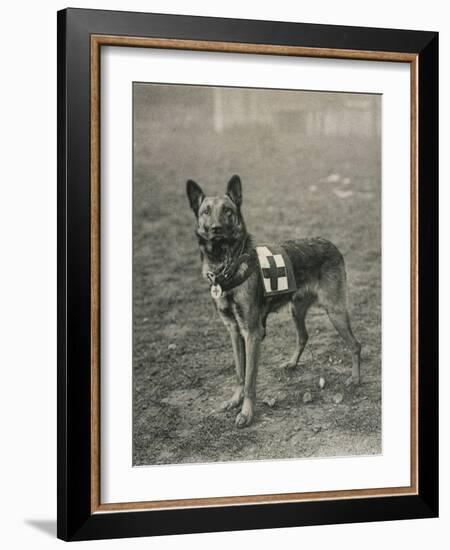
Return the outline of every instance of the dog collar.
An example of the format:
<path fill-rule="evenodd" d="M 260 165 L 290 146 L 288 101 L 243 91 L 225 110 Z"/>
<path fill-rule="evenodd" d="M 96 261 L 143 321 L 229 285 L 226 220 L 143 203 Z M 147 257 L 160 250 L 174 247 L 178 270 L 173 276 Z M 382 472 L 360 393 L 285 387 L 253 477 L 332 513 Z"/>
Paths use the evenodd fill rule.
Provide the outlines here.
<path fill-rule="evenodd" d="M 255 270 L 258 264 L 256 251 L 252 250 L 248 253 L 243 253 L 250 236 L 247 236 L 242 245 L 240 251 L 229 264 L 226 264 L 219 272 L 208 271 L 206 275 L 210 283 L 210 289 L 212 297 L 216 299 L 220 297 L 224 291 L 228 291 L 234 289 L 248 279 Z M 244 264 L 246 269 L 240 269 Z"/>

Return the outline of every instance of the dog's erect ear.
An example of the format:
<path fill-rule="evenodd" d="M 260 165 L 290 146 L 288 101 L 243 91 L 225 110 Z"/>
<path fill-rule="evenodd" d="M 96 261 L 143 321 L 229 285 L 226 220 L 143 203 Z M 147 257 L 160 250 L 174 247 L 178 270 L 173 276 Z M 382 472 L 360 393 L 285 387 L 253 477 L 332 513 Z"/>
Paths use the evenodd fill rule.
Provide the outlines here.
<path fill-rule="evenodd" d="M 230 198 L 236 205 L 236 206 L 240 207 L 242 203 L 242 186 L 240 178 L 238 175 L 233 175 L 229 181 L 227 187 L 227 194 Z"/>
<path fill-rule="evenodd" d="M 196 216 L 198 215 L 199 208 L 205 196 L 201 188 L 196 182 L 192 180 L 187 180 L 187 193 L 190 205 Z"/>

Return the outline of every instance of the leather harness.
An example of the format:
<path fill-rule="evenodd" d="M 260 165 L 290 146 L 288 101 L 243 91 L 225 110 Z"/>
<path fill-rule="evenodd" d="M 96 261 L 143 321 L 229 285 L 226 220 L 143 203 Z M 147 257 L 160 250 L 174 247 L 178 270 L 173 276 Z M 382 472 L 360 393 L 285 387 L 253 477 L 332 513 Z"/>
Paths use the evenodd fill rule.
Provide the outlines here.
<path fill-rule="evenodd" d="M 258 258 L 255 250 L 253 249 L 249 252 L 244 253 L 246 245 L 249 239 L 249 235 L 247 235 L 242 244 L 239 253 L 235 255 L 230 262 L 225 264 L 218 272 L 208 271 L 207 275 L 211 288 L 215 287 L 220 289 L 220 291 L 228 291 L 234 289 L 248 279 L 258 266 Z M 247 269 L 243 270 L 239 268 L 244 264 L 246 264 Z"/>

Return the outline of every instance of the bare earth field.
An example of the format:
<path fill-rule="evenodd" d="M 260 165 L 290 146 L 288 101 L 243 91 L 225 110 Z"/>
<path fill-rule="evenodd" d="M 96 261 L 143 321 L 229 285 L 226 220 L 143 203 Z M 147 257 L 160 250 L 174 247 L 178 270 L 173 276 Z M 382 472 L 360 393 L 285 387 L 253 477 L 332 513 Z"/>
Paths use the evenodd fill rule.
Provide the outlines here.
<path fill-rule="evenodd" d="M 294 128 L 275 131 L 272 126 L 258 124 L 226 128 L 220 133 L 197 122 L 179 129 L 176 123 L 158 124 L 150 110 L 140 109 L 143 115 L 135 119 L 134 208 L 134 250 L 133 465 L 381 454 L 381 271 L 380 188 L 376 138 L 331 136 L 300 139 Z M 220 403 L 231 396 L 234 384 L 234 370 L 229 336 L 214 310 L 207 286 L 200 276 L 200 260 L 194 232 L 195 220 L 185 195 L 185 181 L 192 177 L 210 194 L 223 193 L 229 177 L 236 172 L 242 179 L 244 194 L 243 212 L 249 232 L 262 242 L 321 235 L 335 243 L 343 254 L 347 267 L 349 307 L 354 333 L 362 344 L 362 385 L 354 390 L 344 385 L 351 372 L 351 356 L 323 311 L 313 308 L 306 319 L 310 338 L 297 370 L 287 371 L 281 367 L 294 349 L 295 331 L 288 310 L 270 316 L 262 349 L 257 388 L 257 405 L 253 425 L 242 430 L 234 426 L 235 411 L 217 412 Z M 145 97 L 135 94 L 136 108 L 145 104 Z M 322 390 L 319 386 L 321 376 L 326 383 Z M 312 400 L 303 399 L 308 391 Z"/>

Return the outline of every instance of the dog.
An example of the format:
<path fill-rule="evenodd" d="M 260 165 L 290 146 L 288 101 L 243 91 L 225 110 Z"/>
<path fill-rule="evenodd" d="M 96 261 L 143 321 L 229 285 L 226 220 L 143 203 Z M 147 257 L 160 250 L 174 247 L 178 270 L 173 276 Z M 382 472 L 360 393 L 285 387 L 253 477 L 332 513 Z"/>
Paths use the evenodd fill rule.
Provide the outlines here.
<path fill-rule="evenodd" d="M 291 264 L 295 280 L 295 291 L 266 297 L 254 241 L 247 231 L 242 212 L 242 184 L 239 176 L 235 175 L 228 182 L 225 196 L 206 196 L 200 186 L 193 180 L 187 180 L 187 195 L 197 223 L 195 232 L 200 250 L 203 277 L 210 286 L 213 302 L 222 321 L 230 333 L 237 380 L 237 386 L 232 397 L 220 407 L 224 410 L 241 407 L 235 421 L 236 426 L 240 428 L 250 425 L 254 416 L 257 374 L 261 343 L 265 337 L 267 316 L 286 304 L 290 307 L 297 335 L 295 351 L 284 367 L 295 368 L 308 340 L 305 318 L 310 307 L 316 303 L 324 308 L 330 320 L 352 353 L 352 374 L 350 381 L 355 384 L 360 384 L 360 359 L 361 345 L 352 332 L 347 306 L 346 272 L 343 256 L 334 244 L 320 237 L 289 240 L 279 243 Z"/>

